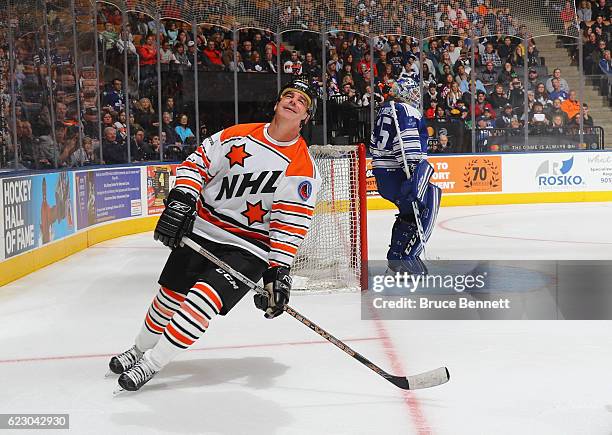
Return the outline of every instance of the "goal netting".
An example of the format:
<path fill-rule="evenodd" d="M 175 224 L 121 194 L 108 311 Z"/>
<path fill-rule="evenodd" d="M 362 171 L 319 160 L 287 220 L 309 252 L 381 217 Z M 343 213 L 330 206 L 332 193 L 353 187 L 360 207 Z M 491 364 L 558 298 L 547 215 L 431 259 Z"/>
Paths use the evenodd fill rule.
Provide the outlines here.
<path fill-rule="evenodd" d="M 322 185 L 317 197 L 317 202 L 310 229 L 298 252 L 292 268 L 292 273 L 294 280 L 293 288 L 309 292 L 354 291 L 364 287 L 363 283 L 367 280 L 367 241 L 366 230 L 365 153 L 364 145 L 341 145 L 313 146 L 308 149 L 315 160 L 322 179 Z"/>

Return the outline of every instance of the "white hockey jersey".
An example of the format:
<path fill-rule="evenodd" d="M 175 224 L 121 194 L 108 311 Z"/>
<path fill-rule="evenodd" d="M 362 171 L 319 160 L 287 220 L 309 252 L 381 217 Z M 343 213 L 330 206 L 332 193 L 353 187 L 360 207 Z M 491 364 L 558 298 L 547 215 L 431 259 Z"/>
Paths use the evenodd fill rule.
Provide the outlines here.
<path fill-rule="evenodd" d="M 373 159 L 372 168 L 395 169 L 404 168 L 402 151 L 392 113 L 393 109 L 390 103 L 386 102 L 378 111 L 374 128 L 370 141 L 370 149 Z M 397 102 L 395 106 L 403 147 L 403 151 L 409 164 L 417 163 L 427 156 L 428 136 L 426 124 L 420 112 L 408 104 Z"/>
<path fill-rule="evenodd" d="M 240 124 L 221 131 L 208 138 L 177 168 L 176 187 L 197 198 L 197 216 L 193 231 L 200 236 L 219 243 L 233 245 L 247 250 L 266 261 L 272 266 L 280 265 L 290 267 L 299 247 L 309 228 L 321 180 L 306 143 L 301 136 L 291 142 L 279 142 L 270 137 L 267 131 L 269 124 L 259 123 L 255 124 Z"/>

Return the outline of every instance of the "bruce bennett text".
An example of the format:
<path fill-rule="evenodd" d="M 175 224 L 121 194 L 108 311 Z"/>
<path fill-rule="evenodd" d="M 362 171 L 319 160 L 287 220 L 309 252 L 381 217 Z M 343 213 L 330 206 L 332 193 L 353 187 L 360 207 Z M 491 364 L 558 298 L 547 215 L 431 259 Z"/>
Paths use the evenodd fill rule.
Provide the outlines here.
<path fill-rule="evenodd" d="M 510 309 L 510 300 L 507 298 L 501 298 L 493 300 L 474 300 L 464 297 L 462 297 L 457 300 L 441 300 L 431 299 L 427 297 L 405 297 L 389 299 L 381 297 L 377 297 L 372 300 L 373 307 L 376 309 L 411 309 L 420 310 L 424 309 L 428 310 L 432 309 L 436 310 L 457 309 Z"/>

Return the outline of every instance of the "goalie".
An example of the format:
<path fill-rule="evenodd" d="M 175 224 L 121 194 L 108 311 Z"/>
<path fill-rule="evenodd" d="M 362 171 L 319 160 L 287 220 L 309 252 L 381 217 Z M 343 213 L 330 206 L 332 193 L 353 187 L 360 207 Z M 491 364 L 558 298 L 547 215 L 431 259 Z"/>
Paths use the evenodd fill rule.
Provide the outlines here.
<path fill-rule="evenodd" d="M 298 248 L 308 231 L 320 183 L 320 177 L 300 131 L 316 110 L 316 93 L 305 80 L 296 79 L 283 87 L 276 101 L 274 119 L 268 124 L 241 124 L 223 130 L 206 139 L 177 169 L 176 185 L 169 193 L 165 208 L 155 228 L 154 237 L 172 250 L 159 279 L 160 289 L 150 306 L 133 347 L 111 359 L 109 366 L 111 371 L 119 375 L 117 391 L 139 389 L 179 353 L 193 345 L 204 333 L 215 316 L 227 314 L 248 292 L 248 287 L 188 247 L 181 244 L 182 237 L 188 236 L 234 269 L 257 283 L 262 277 L 267 295 L 255 294 L 255 304 L 269 319 L 280 315 L 288 302 L 292 283 L 289 271 Z"/>
<path fill-rule="evenodd" d="M 379 193 L 384 198 L 395 204 L 399 211 L 392 229 L 390 248 L 387 253 L 388 267 L 391 272 L 404 272 L 412 274 L 427 274 L 427 269 L 420 256 L 433 229 L 440 204 L 441 189 L 429 182 L 434 168 L 426 161 L 427 149 L 427 131 L 424 119 L 418 109 L 420 102 L 420 91 L 418 83 L 403 72 L 398 79 L 387 82 L 382 90 L 386 101 L 378 111 L 370 142 L 370 150 L 373 158 L 372 166 Z"/>

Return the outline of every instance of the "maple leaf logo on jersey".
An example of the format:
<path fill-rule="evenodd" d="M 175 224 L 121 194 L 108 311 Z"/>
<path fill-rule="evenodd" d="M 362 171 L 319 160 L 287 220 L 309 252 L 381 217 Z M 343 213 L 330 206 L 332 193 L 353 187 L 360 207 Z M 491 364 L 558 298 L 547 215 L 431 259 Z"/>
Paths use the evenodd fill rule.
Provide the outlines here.
<path fill-rule="evenodd" d="M 237 164 L 244 168 L 244 160 L 252 155 L 245 151 L 245 144 L 241 145 L 236 145 L 232 146 L 230 151 L 225 155 L 229 160 L 230 168 Z"/>
<path fill-rule="evenodd" d="M 247 201 L 247 209 L 241 213 L 244 216 L 248 219 L 248 225 L 252 225 L 254 223 L 264 223 L 263 217 L 269 212 L 267 210 L 263 209 L 261 200 L 257 203 L 253 204 Z"/>

